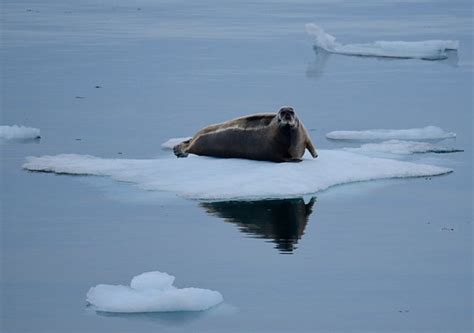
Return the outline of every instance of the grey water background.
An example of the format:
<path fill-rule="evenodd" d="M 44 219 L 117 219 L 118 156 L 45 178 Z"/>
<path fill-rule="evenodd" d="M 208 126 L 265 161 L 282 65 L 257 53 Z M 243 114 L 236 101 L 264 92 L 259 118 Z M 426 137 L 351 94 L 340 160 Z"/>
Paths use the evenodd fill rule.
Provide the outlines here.
<path fill-rule="evenodd" d="M 1 142 L 1 332 L 102 332 L 349 331 L 472 331 L 472 160 L 473 14 L 471 1 L 259 1 L 82 1 L 47 1 L 2 1 L 1 28 L 1 123 L 32 126 L 42 129 L 40 142 Z M 292 201 L 215 204 L 168 197 L 98 177 L 79 177 L 27 172 L 21 169 L 25 156 L 68 153 L 121 158 L 151 158 L 171 153 L 159 148 L 167 138 L 190 135 L 202 126 L 249 113 L 274 111 L 283 104 L 293 105 L 319 148 L 326 149 L 358 144 L 326 141 L 324 134 L 334 129 L 407 128 L 435 125 L 457 133 L 457 138 L 441 143 L 465 150 L 462 154 L 414 155 L 404 159 L 451 167 L 455 173 L 441 177 L 383 181 L 345 185 L 317 194 L 310 212 L 303 211 L 310 198 Z M 224 295 L 225 303 L 213 310 L 199 313 L 138 314 L 124 315 L 97 313 L 86 307 L 85 296 L 89 288 L 99 283 L 128 284 L 133 275 L 156 269 L 176 276 L 177 287 L 193 286 L 218 290 Z M 395 60 L 331 55 L 323 59 L 315 54 L 303 24 L 314 21 L 343 43 L 395 40 L 458 39 L 462 44 L 456 57 L 443 61 Z M 266 212 L 282 208 L 297 221 L 282 231 L 279 215 Z"/>

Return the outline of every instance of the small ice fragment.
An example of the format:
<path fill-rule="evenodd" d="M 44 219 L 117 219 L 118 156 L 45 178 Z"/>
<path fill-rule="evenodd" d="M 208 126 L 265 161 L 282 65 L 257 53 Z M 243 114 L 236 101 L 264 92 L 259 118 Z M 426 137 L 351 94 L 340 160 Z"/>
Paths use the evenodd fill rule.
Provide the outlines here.
<path fill-rule="evenodd" d="M 172 285 L 175 277 L 158 271 L 141 274 L 133 278 L 130 286 L 100 284 L 90 289 L 87 294 L 87 302 L 94 306 L 97 311 L 125 313 L 160 312 L 191 311 L 202 311 L 213 307 L 223 302 L 223 297 L 219 292 L 207 289 L 191 288 L 185 288 L 181 289 L 177 288 Z"/>
<path fill-rule="evenodd" d="M 411 42 L 403 41 L 376 41 L 371 43 L 355 44 L 341 44 L 337 42 L 335 37 L 327 33 L 318 26 L 310 22 L 306 26 L 306 31 L 314 38 L 314 47 L 321 48 L 331 53 L 347 55 L 381 57 L 404 58 L 415 58 L 429 60 L 439 60 L 448 58 L 447 50 L 457 50 L 459 47 L 459 41 L 447 40 L 431 40 Z"/>

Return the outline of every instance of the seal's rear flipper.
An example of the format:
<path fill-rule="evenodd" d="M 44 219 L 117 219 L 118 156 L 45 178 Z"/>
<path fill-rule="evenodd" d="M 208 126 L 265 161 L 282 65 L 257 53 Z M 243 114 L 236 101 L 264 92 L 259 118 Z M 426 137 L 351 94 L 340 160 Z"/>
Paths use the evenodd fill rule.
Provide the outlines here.
<path fill-rule="evenodd" d="M 188 153 L 184 151 L 183 146 L 184 146 L 184 142 L 173 147 L 173 151 L 175 155 L 179 158 L 184 158 L 188 156 Z"/>

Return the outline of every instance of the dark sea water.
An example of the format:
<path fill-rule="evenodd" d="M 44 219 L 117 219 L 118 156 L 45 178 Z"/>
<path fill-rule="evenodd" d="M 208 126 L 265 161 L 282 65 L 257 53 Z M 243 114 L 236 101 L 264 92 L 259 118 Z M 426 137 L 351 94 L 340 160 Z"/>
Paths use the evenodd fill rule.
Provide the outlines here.
<path fill-rule="evenodd" d="M 1 141 L 1 298 L 0 327 L 2 332 L 310 332 L 339 331 L 470 332 L 473 328 L 472 254 L 473 128 L 473 10 L 471 1 L 215 1 L 59 1 L 2 1 L 1 24 L 1 124 L 40 127 L 42 140 L 25 142 Z M 113 158 L 150 158 L 171 153 L 161 150 L 160 144 L 172 137 L 189 136 L 205 125 L 251 113 L 276 111 L 282 105 L 293 105 L 319 148 L 329 149 L 359 145 L 325 140 L 325 134 L 332 130 L 399 129 L 434 125 L 457 134 L 457 138 L 440 143 L 465 150 L 455 154 L 416 154 L 403 159 L 453 168 L 455 173 L 440 177 L 391 180 L 345 185 L 298 199 L 237 202 L 202 202 L 146 191 L 105 178 L 32 173 L 21 169 L 26 157 L 71 153 Z M 193 286 L 221 291 L 226 302 L 211 310 L 197 313 L 99 314 L 85 304 L 87 289 L 100 283 L 127 284 L 133 276 L 154 269 L 175 275 L 177 287 Z M 303 25 L 314 21 L 343 43 L 398 40 L 459 39 L 460 51 L 443 61 L 397 60 L 316 54 Z"/>

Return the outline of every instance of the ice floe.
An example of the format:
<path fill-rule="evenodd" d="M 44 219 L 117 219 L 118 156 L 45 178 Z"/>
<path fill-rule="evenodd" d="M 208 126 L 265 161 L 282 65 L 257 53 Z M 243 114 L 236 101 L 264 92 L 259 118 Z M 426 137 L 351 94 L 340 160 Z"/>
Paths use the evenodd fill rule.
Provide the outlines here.
<path fill-rule="evenodd" d="M 320 150 L 318 159 L 313 159 L 307 154 L 301 163 L 278 163 L 237 159 L 222 159 L 192 155 L 179 159 L 172 155 L 155 159 L 107 159 L 87 155 L 65 154 L 53 156 L 29 157 L 22 168 L 33 171 L 53 172 L 63 174 L 108 176 L 115 180 L 133 183 L 143 189 L 165 191 L 187 198 L 218 201 L 225 200 L 296 197 L 321 191 L 333 186 L 346 183 L 392 178 L 431 176 L 449 173 L 451 169 L 430 165 L 412 163 L 387 159 L 375 158 L 339 150 Z"/>
<path fill-rule="evenodd" d="M 307 32 L 314 38 L 314 46 L 325 50 L 332 53 L 347 55 L 402 58 L 414 58 L 430 60 L 438 60 L 448 58 L 448 50 L 457 50 L 459 47 L 459 41 L 449 40 L 432 40 L 412 42 L 402 41 L 376 41 L 371 43 L 355 44 L 341 44 L 337 42 L 335 37 L 327 33 L 318 26 L 312 23 L 307 23 L 306 28 Z"/>
<path fill-rule="evenodd" d="M 456 133 L 447 132 L 440 128 L 435 126 L 428 126 L 423 128 L 403 129 L 398 130 L 394 129 L 375 129 L 360 131 L 335 131 L 327 133 L 326 138 L 334 140 L 358 140 L 362 141 L 377 140 L 390 140 L 394 139 L 405 140 L 438 140 L 456 137 Z"/>
<path fill-rule="evenodd" d="M 184 141 L 191 139 L 193 137 L 184 137 L 180 138 L 172 138 L 163 143 L 161 146 L 164 149 L 171 149 L 176 145 Z"/>
<path fill-rule="evenodd" d="M 14 125 L 12 126 L 0 126 L 0 139 L 11 140 L 16 140 L 35 139 L 40 138 L 40 130 L 36 128 L 27 127 L 23 126 Z"/>
<path fill-rule="evenodd" d="M 344 148 L 344 150 L 359 153 L 384 153 L 399 154 L 406 155 L 404 154 L 425 153 L 447 153 L 462 152 L 463 150 L 441 146 L 439 145 L 426 142 L 407 141 L 399 140 L 391 140 L 378 143 L 370 143 L 364 144 L 357 148 Z"/>
<path fill-rule="evenodd" d="M 130 286 L 101 284 L 91 288 L 87 294 L 87 302 L 91 304 L 97 311 L 127 313 L 160 312 L 189 311 L 201 311 L 206 310 L 217 305 L 223 301 L 223 297 L 219 292 L 207 289 L 193 288 L 185 288 L 179 289 L 173 285 L 175 277 L 163 272 L 155 271 L 143 273 L 134 277 L 131 281 Z"/>

